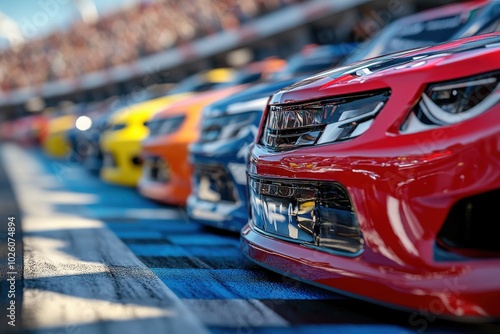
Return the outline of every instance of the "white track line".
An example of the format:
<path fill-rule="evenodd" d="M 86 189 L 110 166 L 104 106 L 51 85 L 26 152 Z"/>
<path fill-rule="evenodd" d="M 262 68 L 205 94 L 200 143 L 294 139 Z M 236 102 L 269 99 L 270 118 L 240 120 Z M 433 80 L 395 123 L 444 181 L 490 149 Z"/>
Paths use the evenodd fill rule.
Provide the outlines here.
<path fill-rule="evenodd" d="M 23 213 L 22 224 L 24 235 L 24 259 L 23 322 L 26 327 L 36 333 L 61 330 L 65 332 L 101 334 L 156 333 L 207 333 L 206 329 L 174 293 L 135 256 L 122 241 L 99 220 L 81 218 L 76 209 L 74 214 L 57 212 L 57 204 L 80 206 L 92 201 L 92 195 L 78 195 L 60 190 L 54 191 L 46 186 L 58 181 L 55 177 L 43 171 L 39 161 L 22 149 L 14 145 L 1 146 L 0 155 L 12 183 L 19 204 Z"/>

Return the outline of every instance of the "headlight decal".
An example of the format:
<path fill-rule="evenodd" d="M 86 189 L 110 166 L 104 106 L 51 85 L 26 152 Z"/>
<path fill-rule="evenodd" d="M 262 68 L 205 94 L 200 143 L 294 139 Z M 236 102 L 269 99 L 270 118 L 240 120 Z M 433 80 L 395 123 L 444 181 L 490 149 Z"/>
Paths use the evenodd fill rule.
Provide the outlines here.
<path fill-rule="evenodd" d="M 419 132 L 438 127 L 448 125 L 459 123 L 477 116 L 487 111 L 500 101 L 500 72 L 485 74 L 468 78 L 429 85 L 423 93 L 420 100 L 400 128 L 401 133 L 407 134 Z"/>
<path fill-rule="evenodd" d="M 260 142 L 267 147 L 279 150 L 292 149 L 296 147 L 343 141 L 354 138 L 364 133 L 369 128 L 373 121 L 387 101 L 390 95 L 390 91 L 385 91 L 365 94 L 360 96 L 338 98 L 298 105 L 271 106 L 264 124 L 264 130 Z"/>

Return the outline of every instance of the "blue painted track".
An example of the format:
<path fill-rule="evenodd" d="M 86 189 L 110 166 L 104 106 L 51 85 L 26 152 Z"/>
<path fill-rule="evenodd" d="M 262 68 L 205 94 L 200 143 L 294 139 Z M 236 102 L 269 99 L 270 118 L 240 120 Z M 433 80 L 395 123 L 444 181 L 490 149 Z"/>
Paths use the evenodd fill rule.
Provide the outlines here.
<path fill-rule="evenodd" d="M 135 189 L 120 187 L 103 183 L 99 178 L 71 161 L 49 159 L 38 150 L 31 150 L 32 154 L 43 164 L 47 172 L 57 177 L 61 189 L 71 192 L 96 195 L 97 200 L 84 208 L 85 215 L 105 221 L 110 229 L 178 296 L 203 320 L 212 333 L 236 333 L 240 334 L 269 333 L 316 333 L 500 333 L 499 324 L 462 324 L 436 319 L 424 310 L 410 314 L 342 296 L 280 275 L 262 268 L 246 259 L 239 250 L 239 235 L 201 226 L 187 219 L 184 208 L 164 206 L 141 197 Z M 76 207 L 62 204 L 56 209 L 60 211 L 74 211 Z"/>

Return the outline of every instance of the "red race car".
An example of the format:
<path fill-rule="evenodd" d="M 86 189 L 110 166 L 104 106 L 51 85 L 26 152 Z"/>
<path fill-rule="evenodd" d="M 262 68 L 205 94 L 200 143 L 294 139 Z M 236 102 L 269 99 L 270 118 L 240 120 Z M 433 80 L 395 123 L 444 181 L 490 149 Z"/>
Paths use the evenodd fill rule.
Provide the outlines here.
<path fill-rule="evenodd" d="M 500 32 L 452 41 L 446 44 L 374 58 L 318 74 L 281 90 L 271 97 L 262 120 L 256 142 L 252 145 L 247 165 L 250 200 L 250 221 L 241 231 L 241 247 L 244 254 L 265 267 L 329 289 L 397 308 L 430 313 L 437 316 L 471 320 L 500 319 L 500 223 L 496 215 L 500 192 Z"/>

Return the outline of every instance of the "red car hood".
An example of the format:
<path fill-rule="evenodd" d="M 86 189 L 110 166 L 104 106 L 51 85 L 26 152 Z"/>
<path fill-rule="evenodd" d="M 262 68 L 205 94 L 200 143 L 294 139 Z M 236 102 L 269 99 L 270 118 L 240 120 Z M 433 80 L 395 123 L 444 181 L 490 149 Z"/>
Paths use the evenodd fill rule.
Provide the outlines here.
<path fill-rule="evenodd" d="M 349 65 L 329 70 L 302 80 L 281 90 L 272 96 L 269 104 L 295 103 L 301 101 L 314 100 L 326 97 L 338 96 L 361 93 L 367 91 L 391 88 L 395 80 L 404 80 L 408 74 L 421 72 L 424 76 L 430 67 L 442 68 L 440 76 L 440 80 L 446 80 L 475 74 L 476 66 L 470 66 L 470 72 L 462 66 L 459 71 L 451 71 L 455 62 L 473 62 L 475 57 L 480 54 L 491 53 L 498 53 L 498 49 L 492 46 L 500 46 L 500 34 L 499 32 L 461 39 L 431 47 L 401 52 L 357 62 Z M 495 61 L 493 56 L 490 66 L 493 71 L 497 67 L 498 59 Z M 487 70 L 489 64 L 482 64 L 481 68 Z"/>

